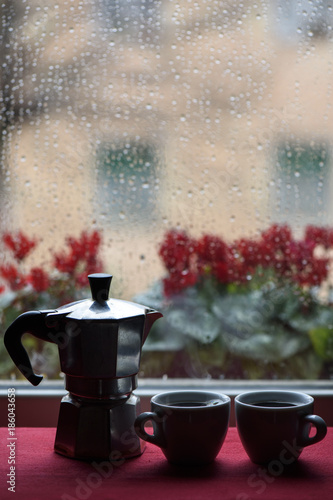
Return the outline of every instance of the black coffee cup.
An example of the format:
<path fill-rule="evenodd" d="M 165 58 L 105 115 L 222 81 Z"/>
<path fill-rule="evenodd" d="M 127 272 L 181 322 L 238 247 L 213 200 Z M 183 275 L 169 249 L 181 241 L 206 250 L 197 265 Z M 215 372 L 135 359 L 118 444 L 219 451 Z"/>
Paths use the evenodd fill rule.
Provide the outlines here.
<path fill-rule="evenodd" d="M 238 395 L 235 399 L 235 405 L 236 423 L 239 435 L 245 450 L 252 461 L 258 464 L 264 464 L 278 460 L 284 465 L 290 464 L 296 461 L 305 447 L 317 443 L 323 439 L 327 432 L 327 426 L 322 418 L 313 414 L 314 400 L 311 396 L 303 393 L 291 391 L 255 391 Z M 309 437 L 311 426 L 316 427 L 316 435 Z"/>
<path fill-rule="evenodd" d="M 228 396 L 213 392 L 199 391 L 174 391 L 156 395 L 151 400 L 151 412 L 146 412 L 138 416 L 135 422 L 135 430 L 139 437 L 160 447 L 168 461 L 172 463 L 186 465 L 201 465 L 213 462 L 221 448 L 228 430 L 230 411 L 230 400 Z M 153 429 L 153 434 L 146 433 L 145 424 L 152 421 Z"/>

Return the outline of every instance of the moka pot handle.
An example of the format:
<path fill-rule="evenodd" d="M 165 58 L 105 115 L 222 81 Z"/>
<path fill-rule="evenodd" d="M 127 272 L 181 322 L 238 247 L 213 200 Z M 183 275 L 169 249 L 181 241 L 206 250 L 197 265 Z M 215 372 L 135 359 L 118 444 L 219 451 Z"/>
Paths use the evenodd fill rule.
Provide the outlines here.
<path fill-rule="evenodd" d="M 11 325 L 7 329 L 4 336 L 4 344 L 8 352 L 16 366 L 32 385 L 37 386 L 43 378 L 43 376 L 35 374 L 32 368 L 29 357 L 22 343 L 21 339 L 24 334 L 28 333 L 40 339 L 48 342 L 55 343 L 51 336 L 49 335 L 50 331 L 45 322 L 46 315 L 54 310 L 50 311 L 32 311 L 26 312 L 17 317 Z"/>

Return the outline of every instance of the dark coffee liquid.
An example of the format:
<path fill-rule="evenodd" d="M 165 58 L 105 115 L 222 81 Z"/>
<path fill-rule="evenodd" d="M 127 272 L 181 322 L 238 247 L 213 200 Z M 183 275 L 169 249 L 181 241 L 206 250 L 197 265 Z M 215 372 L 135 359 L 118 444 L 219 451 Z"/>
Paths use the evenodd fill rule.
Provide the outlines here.
<path fill-rule="evenodd" d="M 270 401 L 262 401 L 251 403 L 252 406 L 263 407 L 275 407 L 277 408 L 292 407 L 299 406 L 295 403 L 278 401 L 274 401 L 272 400 Z"/>
<path fill-rule="evenodd" d="M 167 406 L 174 407 L 203 407 L 207 406 L 207 404 L 203 402 L 175 402 L 171 403 L 167 403 Z"/>

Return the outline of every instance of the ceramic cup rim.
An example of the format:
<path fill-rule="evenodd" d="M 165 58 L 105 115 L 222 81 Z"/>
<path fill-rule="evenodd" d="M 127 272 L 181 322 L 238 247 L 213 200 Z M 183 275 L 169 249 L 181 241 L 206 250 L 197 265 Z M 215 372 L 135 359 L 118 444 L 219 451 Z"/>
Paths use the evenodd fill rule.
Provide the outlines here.
<path fill-rule="evenodd" d="M 214 408 L 220 408 L 225 405 L 230 405 L 231 401 L 230 397 L 224 394 L 217 392 L 210 391 L 188 390 L 176 390 L 174 391 L 170 391 L 162 392 L 153 396 L 151 399 L 151 402 L 160 407 L 174 410 L 189 411 L 201 411 L 214 410 Z M 214 400 L 214 404 L 205 406 L 178 406 L 173 403 L 171 407 L 169 400 L 169 404 L 163 400 L 170 398 L 177 397 L 184 397 L 184 395 L 190 398 L 188 401 L 193 400 L 193 397 L 198 397 L 202 399 L 198 402 L 206 402 L 210 400 Z M 186 399 L 181 402 L 187 402 Z M 216 403 L 217 399 L 219 401 Z"/>
<path fill-rule="evenodd" d="M 245 407 L 254 409 L 257 411 L 294 411 L 302 407 L 308 406 L 309 404 L 313 404 L 314 398 L 306 393 L 298 391 L 276 390 L 260 390 L 256 391 L 248 391 L 240 394 L 235 397 L 235 406 L 239 405 Z M 265 401 L 274 397 L 278 397 L 287 403 L 289 402 L 295 403 L 295 406 L 273 406 L 275 407 L 253 405 L 256 402 Z"/>

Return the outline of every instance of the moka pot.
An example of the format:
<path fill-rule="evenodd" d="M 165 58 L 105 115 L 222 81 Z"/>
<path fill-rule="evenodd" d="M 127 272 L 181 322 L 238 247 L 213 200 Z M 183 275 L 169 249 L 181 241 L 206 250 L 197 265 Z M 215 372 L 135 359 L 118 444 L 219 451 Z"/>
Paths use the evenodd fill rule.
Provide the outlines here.
<path fill-rule="evenodd" d="M 27 353 L 21 342 L 22 334 L 29 333 L 40 339 L 57 344 L 61 369 L 65 376 L 65 386 L 68 392 L 61 402 L 55 444 L 55 451 L 69 457 L 83 459 L 118 459 L 141 455 L 144 446 L 134 431 L 134 420 L 140 412 L 140 400 L 132 391 L 136 388 L 142 347 L 153 324 L 162 314 L 148 307 L 131 302 L 108 298 L 112 275 L 99 273 L 88 276 L 91 290 L 92 298 L 71 303 L 54 310 L 29 311 L 20 315 L 9 327 L 5 333 L 4 343 L 12 359 L 23 375 L 34 385 L 38 385 L 44 377 L 34 373 Z"/>

